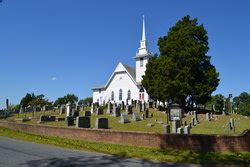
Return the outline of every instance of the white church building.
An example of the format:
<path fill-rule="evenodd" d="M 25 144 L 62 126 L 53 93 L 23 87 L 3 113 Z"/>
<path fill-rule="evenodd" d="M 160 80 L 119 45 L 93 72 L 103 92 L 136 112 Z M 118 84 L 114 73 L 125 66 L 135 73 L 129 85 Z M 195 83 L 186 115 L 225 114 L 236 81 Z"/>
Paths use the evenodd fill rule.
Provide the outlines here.
<path fill-rule="evenodd" d="M 143 102 L 147 102 L 149 99 L 149 97 L 145 89 L 141 86 L 142 76 L 145 74 L 146 66 L 151 55 L 147 48 L 147 43 L 145 31 L 145 23 L 144 18 L 143 16 L 142 34 L 142 38 L 140 41 L 140 46 L 134 58 L 135 60 L 135 68 L 129 66 L 120 62 L 117 66 L 105 85 L 93 88 L 93 103 L 98 103 L 102 105 L 108 102 L 108 101 L 118 103 L 124 102 L 133 100 L 138 100 Z"/>

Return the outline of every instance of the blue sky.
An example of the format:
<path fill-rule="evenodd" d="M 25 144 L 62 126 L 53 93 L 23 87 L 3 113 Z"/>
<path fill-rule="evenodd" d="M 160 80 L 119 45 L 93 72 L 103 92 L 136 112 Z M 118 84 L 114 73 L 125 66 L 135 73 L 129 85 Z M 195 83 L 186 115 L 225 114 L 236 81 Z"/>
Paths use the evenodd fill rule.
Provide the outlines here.
<path fill-rule="evenodd" d="M 68 93 L 73 93 L 82 98 L 92 95 L 91 88 L 106 82 L 116 66 L 120 62 L 135 66 L 134 56 L 139 46 L 139 41 L 141 37 L 142 15 L 145 15 L 146 23 L 146 33 L 148 41 L 148 46 L 151 52 L 158 52 L 157 41 L 159 37 L 165 35 L 171 26 L 175 24 L 179 19 L 188 14 L 193 18 L 197 16 L 199 23 L 203 23 L 208 32 L 210 49 L 209 53 L 212 57 L 212 62 L 220 73 L 220 84 L 215 93 L 230 94 L 237 95 L 243 91 L 250 92 L 250 66 L 250 14 L 249 9 L 250 1 L 214 0 L 207 1 L 193 0 L 157 0 L 153 1 L 145 0 L 98 0 L 21 0 L 4 0 L 0 5 L 0 109 L 4 104 L 7 97 L 12 104 L 18 103 L 27 92 L 33 92 L 37 94 L 45 94 L 51 101 Z"/>

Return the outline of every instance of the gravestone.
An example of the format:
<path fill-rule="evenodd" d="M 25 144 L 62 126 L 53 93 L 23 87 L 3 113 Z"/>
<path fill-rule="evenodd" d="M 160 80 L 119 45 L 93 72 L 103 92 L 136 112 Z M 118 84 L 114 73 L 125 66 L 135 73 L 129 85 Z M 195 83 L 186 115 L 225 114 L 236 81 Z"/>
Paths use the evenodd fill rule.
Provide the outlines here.
<path fill-rule="evenodd" d="M 132 116 L 132 120 L 135 121 L 140 121 L 141 119 L 138 113 L 133 113 Z"/>
<path fill-rule="evenodd" d="M 177 120 L 181 120 L 183 115 L 182 114 L 182 110 L 178 104 L 171 104 L 169 107 L 169 112 L 170 110 L 169 114 L 170 112 L 170 121 Z"/>
<path fill-rule="evenodd" d="M 125 105 L 123 100 L 121 104 L 121 108 L 124 112 L 125 108 Z"/>
<path fill-rule="evenodd" d="M 196 111 L 194 111 L 195 124 L 195 125 L 199 124 L 198 116 Z"/>
<path fill-rule="evenodd" d="M 91 115 L 91 111 L 85 111 L 85 117 L 90 117 Z"/>
<path fill-rule="evenodd" d="M 74 117 L 70 116 L 67 116 L 65 119 L 66 126 L 70 126 L 74 125 Z"/>
<path fill-rule="evenodd" d="M 102 115 L 103 113 L 103 109 L 101 108 L 97 108 L 96 111 L 96 113 L 94 114 L 98 115 Z"/>
<path fill-rule="evenodd" d="M 126 105 L 125 113 L 126 112 L 128 114 L 132 114 L 132 105 Z"/>
<path fill-rule="evenodd" d="M 76 120 L 76 127 L 79 128 L 90 128 L 90 117 L 77 117 Z"/>
<path fill-rule="evenodd" d="M 145 114 L 142 114 L 142 118 L 140 119 L 144 120 L 145 118 Z"/>
<path fill-rule="evenodd" d="M 112 114 L 114 114 L 116 110 L 117 107 L 115 103 L 113 103 L 112 112 Z"/>
<path fill-rule="evenodd" d="M 229 130 L 233 130 L 233 127 L 231 122 L 229 120 L 228 125 Z"/>
<path fill-rule="evenodd" d="M 107 112 L 105 113 L 110 114 L 112 113 L 112 111 L 111 102 L 108 102 L 107 107 Z"/>
<path fill-rule="evenodd" d="M 210 113 L 206 113 L 206 120 L 209 121 L 211 120 L 210 115 Z"/>
<path fill-rule="evenodd" d="M 60 115 L 64 114 L 65 112 L 65 106 L 61 105 L 60 108 Z"/>
<path fill-rule="evenodd" d="M 120 118 L 121 118 L 119 122 L 122 123 L 128 123 L 129 121 L 128 115 L 124 113 L 122 113 Z"/>
<path fill-rule="evenodd" d="M 183 134 L 183 129 L 184 128 L 181 127 L 177 128 L 177 134 Z"/>
<path fill-rule="evenodd" d="M 72 116 L 75 118 L 79 116 L 79 110 L 74 109 L 72 113 Z"/>
<path fill-rule="evenodd" d="M 186 126 L 187 124 L 187 122 L 185 120 L 183 126 Z"/>
<path fill-rule="evenodd" d="M 113 111 L 113 116 L 115 117 L 119 117 L 121 114 L 121 110 L 119 106 L 117 107 L 115 107 L 115 111 Z"/>
<path fill-rule="evenodd" d="M 175 120 L 173 121 L 172 122 L 172 133 L 177 133 L 177 129 L 181 126 L 180 123 L 180 121 L 179 120 Z"/>
<path fill-rule="evenodd" d="M 141 109 L 140 112 L 144 112 L 146 107 L 145 104 L 146 103 L 141 103 L 140 107 L 141 105 Z"/>
<path fill-rule="evenodd" d="M 184 134 L 190 134 L 190 129 L 189 125 L 185 126 L 184 127 Z"/>
<path fill-rule="evenodd" d="M 108 129 L 108 118 L 96 118 L 95 127 L 95 128 L 100 129 Z"/>
<path fill-rule="evenodd" d="M 230 118 L 230 122 L 233 129 L 235 128 L 235 122 L 234 118 Z"/>
<path fill-rule="evenodd" d="M 147 108 L 145 111 L 145 117 L 148 118 L 149 118 L 149 110 Z"/>
<path fill-rule="evenodd" d="M 163 125 L 164 132 L 162 133 L 166 134 L 169 134 L 170 132 L 170 125 L 166 124 L 168 125 Z"/>
<path fill-rule="evenodd" d="M 196 126 L 197 124 L 194 117 L 192 117 L 191 120 L 192 126 Z"/>
<path fill-rule="evenodd" d="M 71 105 L 72 104 L 68 103 L 66 105 L 66 114 L 67 118 L 69 116 L 71 116 L 72 108 L 71 109 Z"/>

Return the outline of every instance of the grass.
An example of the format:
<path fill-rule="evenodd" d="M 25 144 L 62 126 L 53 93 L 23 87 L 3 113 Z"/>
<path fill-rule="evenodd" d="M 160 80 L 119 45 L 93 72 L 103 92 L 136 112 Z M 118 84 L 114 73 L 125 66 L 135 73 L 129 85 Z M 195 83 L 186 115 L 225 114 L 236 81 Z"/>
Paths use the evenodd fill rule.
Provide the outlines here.
<path fill-rule="evenodd" d="M 79 140 L 56 137 L 37 135 L 16 131 L 0 127 L 0 136 L 10 137 L 15 139 L 28 141 L 42 144 L 46 144 L 56 146 L 73 149 L 89 151 L 96 152 L 106 153 L 119 156 L 143 158 L 143 159 L 152 160 L 164 161 L 178 163 L 208 164 L 244 164 L 246 165 L 250 163 L 250 152 L 234 153 L 218 153 L 212 152 L 204 153 L 200 152 L 184 151 L 166 150 L 151 148 L 139 147 L 124 145 L 110 144 L 98 142 L 94 142 Z"/>
<path fill-rule="evenodd" d="M 230 135 L 238 135 L 242 133 L 245 129 L 250 129 L 250 118 L 235 114 L 226 116 L 218 115 L 210 121 L 205 121 L 205 114 L 199 114 L 198 116 L 201 123 L 191 129 L 191 134 L 207 134 Z M 122 131 L 133 131 L 150 132 L 163 133 L 163 125 L 156 122 L 156 119 L 166 124 L 167 120 L 166 114 L 154 109 L 150 109 L 150 113 L 153 113 L 153 118 L 148 118 L 145 120 L 136 122 L 132 122 L 124 124 L 119 123 L 119 118 L 114 117 L 107 114 L 97 116 L 93 115 L 91 117 L 91 128 L 94 128 L 95 123 L 95 119 L 99 117 L 104 117 L 109 119 L 109 128 L 112 129 Z M 37 123 L 39 116 L 45 114 L 50 115 L 54 115 L 59 117 L 63 117 L 66 115 L 59 115 L 59 111 L 57 109 L 56 111 L 36 112 L 34 115 L 37 119 L 33 119 L 25 123 L 33 124 Z M 6 119 L 13 122 L 16 118 L 33 117 L 32 113 L 27 113 L 25 114 L 14 114 L 10 117 Z M 235 131 L 232 131 L 227 128 L 227 123 L 231 117 L 236 119 L 236 126 Z M 47 122 L 42 124 L 48 125 L 59 126 L 66 126 L 63 120 L 59 122 Z M 192 117 L 191 115 L 188 115 L 183 118 L 183 121 L 190 122 Z M 155 125 L 152 127 L 148 127 L 147 124 L 150 123 Z M 80 116 L 84 114 L 83 112 L 80 112 Z M 129 115 L 129 119 L 131 120 L 131 115 Z"/>

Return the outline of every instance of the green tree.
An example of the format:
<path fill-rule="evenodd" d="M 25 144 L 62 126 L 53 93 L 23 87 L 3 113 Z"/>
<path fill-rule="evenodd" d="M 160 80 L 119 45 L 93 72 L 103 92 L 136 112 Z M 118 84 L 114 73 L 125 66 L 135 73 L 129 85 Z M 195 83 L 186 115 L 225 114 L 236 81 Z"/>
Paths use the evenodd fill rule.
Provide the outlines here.
<path fill-rule="evenodd" d="M 89 104 L 87 103 L 92 103 L 93 99 L 92 97 L 87 97 L 87 98 L 79 100 L 78 105 Z"/>
<path fill-rule="evenodd" d="M 192 19 L 188 16 L 185 16 L 172 27 L 166 36 L 159 38 L 158 43 L 160 54 L 161 55 L 148 63 L 147 69 L 143 78 L 142 84 L 152 98 L 153 97 L 161 101 L 169 101 L 180 104 L 183 108 L 188 106 L 192 107 L 196 104 L 204 104 L 211 99 L 211 94 L 217 87 L 219 83 L 219 75 L 214 66 L 210 62 L 210 56 L 206 55 L 209 49 L 208 44 L 208 38 L 207 33 L 203 25 L 198 25 L 198 19 Z"/>
<path fill-rule="evenodd" d="M 43 94 L 42 94 L 40 95 L 35 96 L 35 98 L 27 104 L 30 104 L 28 105 L 37 106 L 43 106 L 51 104 L 48 100 L 48 98 L 47 100 Z"/>
<path fill-rule="evenodd" d="M 76 95 L 72 94 L 68 94 L 63 97 L 58 98 L 54 103 L 54 106 L 65 104 L 70 103 L 72 104 L 77 102 L 78 101 L 78 97 Z"/>
<path fill-rule="evenodd" d="M 30 93 L 32 94 L 28 93 L 25 95 L 26 96 L 22 98 L 20 102 L 20 105 L 24 107 L 27 107 L 31 101 L 35 99 L 36 95 L 35 97 L 34 93 Z"/>
<path fill-rule="evenodd" d="M 243 115 L 250 116 L 250 94 L 249 94 L 246 92 L 242 92 L 238 97 L 234 97 L 233 100 L 233 107 L 236 112 Z"/>
<path fill-rule="evenodd" d="M 209 108 L 212 108 L 212 105 L 215 105 L 215 110 L 218 111 L 222 112 L 222 111 L 224 107 L 224 101 L 225 97 L 221 94 L 217 94 L 214 96 L 212 96 L 211 100 L 206 103 L 206 106 L 209 106 Z"/>

